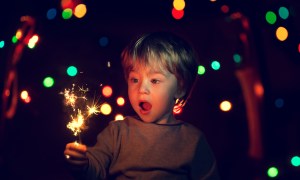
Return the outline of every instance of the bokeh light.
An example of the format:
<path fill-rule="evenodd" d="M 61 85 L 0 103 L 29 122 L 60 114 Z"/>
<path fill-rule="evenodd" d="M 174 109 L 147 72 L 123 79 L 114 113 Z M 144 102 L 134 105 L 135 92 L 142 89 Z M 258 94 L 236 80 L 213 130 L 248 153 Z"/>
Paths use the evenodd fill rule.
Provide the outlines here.
<path fill-rule="evenodd" d="M 288 31 L 285 27 L 279 26 L 281 27 L 278 27 L 276 31 L 276 35 L 277 39 L 281 41 L 285 41 L 288 37 Z"/>
<path fill-rule="evenodd" d="M 78 71 L 76 67 L 74 66 L 69 66 L 67 69 L 67 75 L 72 76 L 72 77 L 77 75 Z"/>
<path fill-rule="evenodd" d="M 266 16 L 265 14 L 265 18 L 267 22 L 268 23 L 272 25 L 276 23 L 277 19 L 277 18 L 276 14 L 272 11 L 267 11 Z"/>
<path fill-rule="evenodd" d="M 180 10 L 179 11 L 184 9 L 185 7 L 185 1 L 183 0 L 174 0 L 173 2 L 173 6 L 176 10 Z"/>
<path fill-rule="evenodd" d="M 124 116 L 121 114 L 116 114 L 115 119 L 116 121 L 120 120 L 124 120 Z"/>
<path fill-rule="evenodd" d="M 286 19 L 289 17 L 289 10 L 285 7 L 283 6 L 279 8 L 278 13 L 281 18 L 285 20 Z"/>
<path fill-rule="evenodd" d="M 19 41 L 23 36 L 23 32 L 19 29 L 18 29 L 15 36 L 16 36 L 16 37 Z"/>
<path fill-rule="evenodd" d="M 27 98 L 23 100 L 24 102 L 28 104 L 29 103 L 31 102 L 31 97 L 29 95 Z"/>
<path fill-rule="evenodd" d="M 101 47 L 106 47 L 108 45 L 109 41 L 109 39 L 108 38 L 104 36 L 105 37 L 101 37 L 99 40 L 99 43 Z"/>
<path fill-rule="evenodd" d="M 82 18 L 86 15 L 87 11 L 86 5 L 84 4 L 78 4 L 75 8 L 74 12 L 74 16 L 78 18 Z"/>
<path fill-rule="evenodd" d="M 107 67 L 110 68 L 111 66 L 111 65 L 110 61 L 107 61 Z"/>
<path fill-rule="evenodd" d="M 174 7 L 172 10 L 172 15 L 174 19 L 179 20 L 183 18 L 184 14 L 184 10 L 176 10 Z"/>
<path fill-rule="evenodd" d="M 71 18 L 73 14 L 73 13 L 72 9 L 68 8 L 67 8 L 63 10 L 62 13 L 62 18 L 66 20 Z"/>
<path fill-rule="evenodd" d="M 236 52 L 233 56 L 233 59 L 235 63 L 240 64 L 242 61 L 242 57 L 237 53 Z"/>
<path fill-rule="evenodd" d="M 225 5 L 222 5 L 221 7 L 221 11 L 224 13 L 228 13 L 229 11 L 229 6 Z"/>
<path fill-rule="evenodd" d="M 118 97 L 117 100 L 117 105 L 120 106 L 124 106 L 125 102 L 125 99 L 122 97 Z"/>
<path fill-rule="evenodd" d="M 22 92 L 21 90 L 20 97 L 23 101 L 23 102 L 28 103 L 32 102 L 31 101 L 31 96 L 30 98 L 29 94 L 27 90 L 23 90 Z"/>
<path fill-rule="evenodd" d="M 54 79 L 52 77 L 48 76 L 49 77 L 44 78 L 43 82 L 43 86 L 47 88 L 49 88 L 53 87 L 54 83 Z"/>
<path fill-rule="evenodd" d="M 36 46 L 37 41 L 38 43 L 39 37 L 39 36 L 35 34 L 36 35 L 33 35 L 29 40 L 28 42 L 28 46 L 31 50 L 32 49 Z"/>
<path fill-rule="evenodd" d="M 264 94 L 264 88 L 262 84 L 263 83 L 257 82 L 255 82 L 254 87 L 254 92 L 257 97 L 262 97 Z"/>
<path fill-rule="evenodd" d="M 5 42 L 6 41 L 2 40 L 0 42 L 0 48 L 3 48 L 5 46 Z"/>
<path fill-rule="evenodd" d="M 12 43 L 14 43 L 15 44 L 18 40 L 16 36 L 13 36 L 12 39 Z"/>
<path fill-rule="evenodd" d="M 104 97 L 108 97 L 107 98 L 112 96 L 113 91 L 111 86 L 107 85 L 103 87 L 102 92 L 102 94 Z"/>
<path fill-rule="evenodd" d="M 75 5 L 74 1 L 75 2 L 76 1 L 70 0 L 61 0 L 61 5 L 62 9 L 70 8 L 73 9 Z"/>
<path fill-rule="evenodd" d="M 28 98 L 29 94 L 28 95 L 28 91 L 24 90 L 22 92 L 21 90 L 20 96 L 22 100 L 23 98 L 23 100 L 27 98 Z"/>
<path fill-rule="evenodd" d="M 296 167 L 299 167 L 300 165 L 300 157 L 299 156 L 295 156 L 291 158 L 291 164 Z"/>
<path fill-rule="evenodd" d="M 214 60 L 211 64 L 212 69 L 215 70 L 219 70 L 221 66 L 219 62 L 216 60 Z"/>
<path fill-rule="evenodd" d="M 48 10 L 47 13 L 47 18 L 48 20 L 52 20 L 56 17 L 57 13 L 57 10 L 54 8 L 52 8 Z"/>
<path fill-rule="evenodd" d="M 112 109 L 111 105 L 107 103 L 103 103 L 100 107 L 100 112 L 105 115 L 109 115 L 112 111 Z"/>
<path fill-rule="evenodd" d="M 205 67 L 201 65 L 199 65 L 198 68 L 198 75 L 204 75 L 206 70 L 205 71 Z"/>
<path fill-rule="evenodd" d="M 268 168 L 267 173 L 268 177 L 274 178 L 278 176 L 279 173 L 278 168 L 277 168 L 273 166 L 273 167 Z"/>
<path fill-rule="evenodd" d="M 231 110 L 232 109 L 232 105 L 230 101 L 225 100 L 221 102 L 219 106 L 220 110 L 226 112 Z"/>
<path fill-rule="evenodd" d="M 280 108 L 282 108 L 284 105 L 284 100 L 281 98 L 277 98 L 275 101 L 275 107 Z"/>

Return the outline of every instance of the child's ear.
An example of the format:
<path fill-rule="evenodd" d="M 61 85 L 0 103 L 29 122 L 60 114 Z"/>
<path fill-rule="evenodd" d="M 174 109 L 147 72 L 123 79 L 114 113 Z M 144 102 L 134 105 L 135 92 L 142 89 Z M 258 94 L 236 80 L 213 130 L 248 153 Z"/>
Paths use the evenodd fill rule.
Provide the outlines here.
<path fill-rule="evenodd" d="M 176 93 L 175 96 L 176 99 L 180 99 L 185 95 L 186 91 L 181 89 L 182 88 L 178 88 Z"/>

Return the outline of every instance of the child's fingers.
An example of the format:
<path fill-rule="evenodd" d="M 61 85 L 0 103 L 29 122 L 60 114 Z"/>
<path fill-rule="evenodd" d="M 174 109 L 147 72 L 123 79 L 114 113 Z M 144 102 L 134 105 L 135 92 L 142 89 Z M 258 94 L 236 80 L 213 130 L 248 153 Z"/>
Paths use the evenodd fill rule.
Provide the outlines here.
<path fill-rule="evenodd" d="M 64 155 L 67 156 L 65 157 L 69 159 L 69 158 L 81 160 L 79 159 L 86 159 L 86 154 L 83 152 L 70 149 L 66 149 L 64 152 Z"/>
<path fill-rule="evenodd" d="M 86 145 L 80 144 L 76 142 L 72 143 L 68 143 L 66 146 L 66 150 L 67 149 L 80 152 L 85 153 L 87 149 Z"/>
<path fill-rule="evenodd" d="M 87 147 L 84 145 L 76 143 L 68 143 L 66 146 L 64 153 L 65 157 L 67 160 L 69 162 L 76 165 L 83 165 L 88 163 L 87 156 L 86 158 L 86 153 Z"/>

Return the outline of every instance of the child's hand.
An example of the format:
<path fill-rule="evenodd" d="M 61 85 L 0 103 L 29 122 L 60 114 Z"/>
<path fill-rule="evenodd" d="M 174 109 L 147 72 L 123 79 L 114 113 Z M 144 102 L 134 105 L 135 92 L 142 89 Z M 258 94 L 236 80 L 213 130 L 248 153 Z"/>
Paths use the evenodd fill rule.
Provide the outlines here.
<path fill-rule="evenodd" d="M 76 142 L 72 142 L 74 143 L 69 143 L 67 144 L 65 149 L 64 154 L 68 162 L 75 165 L 83 166 L 88 164 L 88 160 L 86 156 L 86 153 L 87 149 L 86 145 L 80 144 Z"/>

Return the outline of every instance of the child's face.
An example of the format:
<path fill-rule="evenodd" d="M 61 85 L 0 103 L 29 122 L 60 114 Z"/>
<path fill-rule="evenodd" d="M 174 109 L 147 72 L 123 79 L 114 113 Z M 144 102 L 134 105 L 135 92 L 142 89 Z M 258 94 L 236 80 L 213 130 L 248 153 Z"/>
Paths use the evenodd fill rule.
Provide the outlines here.
<path fill-rule="evenodd" d="M 173 108 L 178 91 L 178 86 L 176 77 L 168 71 L 158 67 L 159 66 L 148 67 L 142 66 L 137 65 L 129 74 L 128 79 L 128 91 L 129 99 L 134 110 L 144 122 L 154 122 L 159 124 L 172 123 L 175 121 L 173 114 Z"/>

